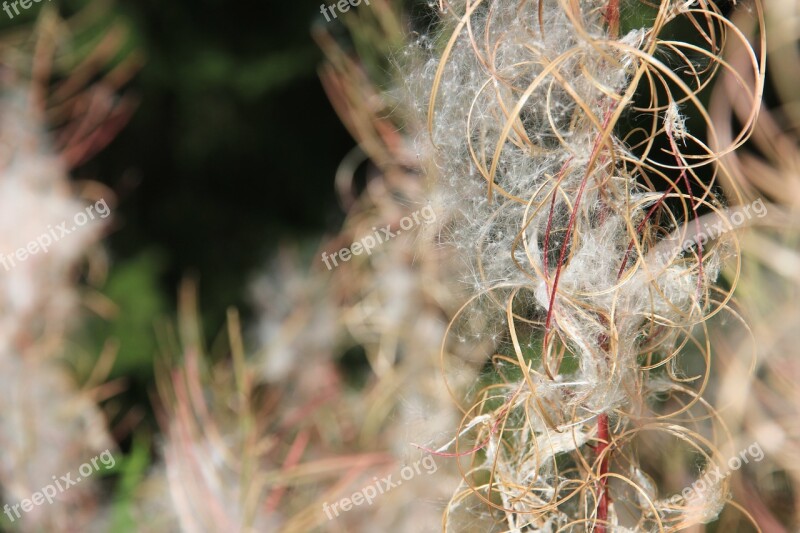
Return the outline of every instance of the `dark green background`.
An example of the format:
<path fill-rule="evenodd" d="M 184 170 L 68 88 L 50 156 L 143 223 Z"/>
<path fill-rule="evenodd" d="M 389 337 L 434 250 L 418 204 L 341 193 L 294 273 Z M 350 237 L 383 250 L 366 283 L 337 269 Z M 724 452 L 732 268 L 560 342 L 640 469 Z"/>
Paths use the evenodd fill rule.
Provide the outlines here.
<path fill-rule="evenodd" d="M 121 204 L 116 213 L 120 228 L 109 240 L 117 262 L 129 261 L 147 250 L 157 251 L 161 262 L 160 288 L 172 294 L 180 278 L 190 272 L 200 279 L 203 308 L 212 326 L 219 326 L 225 306 L 246 304 L 243 291 L 249 273 L 259 269 L 278 242 L 319 233 L 338 224 L 339 216 L 333 191 L 333 176 L 338 162 L 353 143 L 329 106 L 316 73 L 322 56 L 310 38 L 310 25 L 322 20 L 318 1 L 265 2 L 206 0 L 157 2 L 141 0 L 121 3 L 133 25 L 148 62 L 130 88 L 142 99 L 136 115 L 116 141 L 81 173 L 106 182 L 119 191 Z"/>
<path fill-rule="evenodd" d="M 197 279 L 204 335 L 214 357 L 225 357 L 225 343 L 219 342 L 228 306 L 240 308 L 246 325 L 252 316 L 250 287 L 255 277 L 266 272 L 269 259 L 281 245 L 299 245 L 311 251 L 323 234 L 335 232 L 343 217 L 334 193 L 333 179 L 338 164 L 354 143 L 340 123 L 322 89 L 317 70 L 324 58 L 310 36 L 312 24 L 325 24 L 317 1 L 266 2 L 118 0 L 108 15 L 130 31 L 128 48 L 141 50 L 147 63 L 125 90 L 140 101 L 132 121 L 103 153 L 74 173 L 75 178 L 98 180 L 113 188 L 119 203 L 114 212 L 114 228 L 105 243 L 112 257 L 112 269 L 101 291 L 117 305 L 120 312 L 112 319 L 92 318 L 78 343 L 85 352 L 98 354 L 108 338 L 118 340 L 119 351 L 112 377 L 125 377 L 127 390 L 111 400 L 123 414 L 133 407 L 148 413 L 139 430 L 147 434 L 156 428 L 151 412 L 154 360 L 165 346 L 157 340 L 167 324 L 176 321 L 177 297 L 181 279 Z M 341 36 L 342 30 L 333 22 L 327 27 Z"/>

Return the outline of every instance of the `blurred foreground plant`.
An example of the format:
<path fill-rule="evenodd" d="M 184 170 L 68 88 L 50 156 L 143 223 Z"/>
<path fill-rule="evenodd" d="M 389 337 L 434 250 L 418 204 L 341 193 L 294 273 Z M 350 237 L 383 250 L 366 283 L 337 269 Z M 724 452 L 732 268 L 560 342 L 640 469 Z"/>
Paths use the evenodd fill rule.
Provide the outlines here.
<path fill-rule="evenodd" d="M 3 367 L 3 384 L 0 388 L 0 445 L 0 483 L 4 503 L 18 504 L 56 479 L 114 445 L 97 403 L 115 392 L 117 385 L 104 383 L 113 358 L 112 350 L 105 352 L 81 386 L 76 379 L 77 372 L 69 366 L 69 338 L 85 303 L 92 301 L 77 290 L 81 273 L 93 281 L 102 273 L 103 253 L 88 254 L 105 228 L 100 218 L 80 228 L 66 228 L 69 235 L 43 249 L 40 237 L 67 223 L 89 203 L 102 200 L 113 204 L 113 194 L 96 183 L 70 184 L 68 172 L 107 144 L 131 112 L 130 102 L 118 99 L 114 93 L 136 65 L 123 62 L 105 76 L 98 70 L 119 51 L 113 27 L 89 57 L 72 48 L 71 32 L 81 34 L 81 26 L 91 22 L 92 15 L 65 21 L 53 9 L 45 8 L 32 29 L 8 31 L 0 40 L 0 213 L 0 241 L 4 255 L 16 257 L 16 261 L 7 260 L 0 274 L 0 357 Z M 100 517 L 97 481 L 87 479 L 60 495 L 54 502 L 35 507 L 20 518 L 2 515 L 4 528 L 28 531 L 82 531 Z M 26 250 L 30 257 L 21 260 L 19 250 Z M 87 257 L 91 258 L 87 268 L 79 268 Z M 40 247 L 35 254 L 32 242 Z"/>

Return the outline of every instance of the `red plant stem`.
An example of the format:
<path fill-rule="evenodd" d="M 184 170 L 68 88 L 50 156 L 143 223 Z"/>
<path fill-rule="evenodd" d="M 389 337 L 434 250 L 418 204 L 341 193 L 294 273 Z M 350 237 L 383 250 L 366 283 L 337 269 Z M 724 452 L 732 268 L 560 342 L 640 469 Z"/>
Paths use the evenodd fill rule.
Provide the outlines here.
<path fill-rule="evenodd" d="M 674 133 L 669 125 L 665 129 L 672 151 L 678 165 L 681 169 L 681 173 L 679 179 L 683 180 L 686 187 L 694 217 L 697 235 L 702 233 L 700 225 L 696 202 L 687 171 L 688 166 L 682 156 L 676 143 Z M 699 298 L 702 291 L 703 267 L 703 248 L 700 244 L 697 249 L 698 257 L 698 269 L 697 292 Z"/>
<path fill-rule="evenodd" d="M 619 34 L 620 24 L 620 4 L 619 0 L 609 0 L 604 15 L 608 25 L 609 33 L 612 38 L 617 38 Z"/>
<path fill-rule="evenodd" d="M 596 450 L 597 456 L 601 458 L 599 473 L 599 490 L 597 506 L 597 518 L 595 532 L 600 533 L 606 533 L 606 524 L 608 517 L 609 498 L 607 488 L 607 475 L 609 468 L 609 454 L 604 453 L 610 444 L 610 431 L 608 414 L 599 414 L 598 419 L 598 444 Z M 620 28 L 620 15 L 619 0 L 608 0 L 605 16 L 610 36 L 614 38 L 618 37 Z"/>
<path fill-rule="evenodd" d="M 555 307 L 555 297 L 557 293 L 560 276 L 566 255 L 567 246 L 569 242 L 583 194 L 589 179 L 591 169 L 587 169 L 578 191 L 566 230 L 553 282 L 545 325 L 545 336 L 543 342 L 543 354 L 547 351 L 548 334 L 550 329 Z M 601 478 L 597 511 L 598 522 L 602 520 L 603 524 L 598 524 L 595 530 L 600 533 L 605 533 L 606 529 L 604 525 L 608 514 L 608 498 L 606 492 L 607 477 L 603 476 L 608 472 L 608 457 L 604 457 L 601 462 L 600 473 Z M 607 447 L 609 442 L 609 425 L 607 415 L 603 414 L 598 417 L 598 434 L 600 442 L 596 449 L 599 457 Z M 607 128 L 615 106 L 613 104 L 607 112 L 603 122 L 603 128 Z M 595 142 L 591 159 L 595 158 L 601 148 L 600 142 L 602 135 L 600 135 Z M 608 350 L 608 339 L 602 339 L 601 343 Z M 548 220 L 548 229 L 546 233 L 546 241 L 549 241 L 549 231 L 550 220 Z M 547 248 L 545 248 L 545 258 L 547 255 Z M 562 170 L 566 170 L 567 162 Z"/>
<path fill-rule="evenodd" d="M 566 252 L 576 220 L 576 218 L 584 191 L 590 176 L 591 169 L 588 168 L 577 193 L 567 227 L 558 262 L 551 291 L 548 309 L 545 324 L 545 336 L 543 348 L 546 353 L 547 341 L 547 334 L 550 330 L 551 322 L 553 318 L 555 302 L 555 298 L 557 293 L 561 272 L 566 256 Z M 601 147 L 600 142 L 602 137 L 602 133 L 597 138 L 595 142 L 590 160 L 595 159 Z M 607 127 L 615 106 L 613 103 L 607 112 L 603 122 L 603 128 Z M 561 170 L 566 171 L 569 159 Z M 549 240 L 549 229 L 545 238 Z"/>
<path fill-rule="evenodd" d="M 637 234 L 640 234 L 648 220 L 652 217 L 656 210 L 660 207 L 667 197 L 667 196 L 675 187 L 674 183 L 669 190 L 665 191 L 659 199 L 650 209 L 644 218 L 639 224 L 637 228 Z M 628 247 L 624 256 L 617 276 L 617 281 L 621 278 L 624 272 L 634 245 L 634 238 L 631 238 Z"/>
<path fill-rule="evenodd" d="M 596 448 L 596 452 L 598 457 L 602 456 L 599 473 L 600 479 L 599 493 L 597 507 L 597 522 L 594 531 L 597 533 L 606 533 L 606 522 L 608 518 L 608 509 L 609 499 L 607 491 L 607 485 L 608 461 L 609 457 L 608 454 L 604 455 L 610 440 L 610 432 L 608 415 L 602 413 L 598 418 L 598 444 Z"/>
<path fill-rule="evenodd" d="M 547 278 L 549 267 L 548 262 L 549 244 L 551 229 L 554 213 L 556 199 L 560 183 L 569 165 L 573 158 L 571 155 L 565 162 L 559 172 L 556 178 L 556 182 L 553 191 L 551 201 L 550 210 L 547 223 L 544 240 L 544 251 L 543 255 L 544 267 L 543 271 L 545 278 Z"/>

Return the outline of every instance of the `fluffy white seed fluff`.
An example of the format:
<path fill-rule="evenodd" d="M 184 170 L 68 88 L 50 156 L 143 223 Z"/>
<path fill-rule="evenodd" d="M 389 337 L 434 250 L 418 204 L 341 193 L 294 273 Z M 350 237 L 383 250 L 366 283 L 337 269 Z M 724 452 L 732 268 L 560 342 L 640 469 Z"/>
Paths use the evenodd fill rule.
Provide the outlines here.
<path fill-rule="evenodd" d="M 480 298 L 476 313 L 491 317 L 494 324 L 481 333 L 509 346 L 524 322 L 548 326 L 548 339 L 558 339 L 577 360 L 577 369 L 557 387 L 540 362 L 534 361 L 529 377 L 499 390 L 518 401 L 496 412 L 497 416 L 526 416 L 514 446 L 503 446 L 496 435 L 487 436 L 486 460 L 474 467 L 494 474 L 495 487 L 518 513 L 534 513 L 548 498 L 574 481 L 555 470 L 553 456 L 582 448 L 594 434 L 595 417 L 642 403 L 643 377 L 636 361 L 651 325 L 673 326 L 699 314 L 702 288 L 718 274 L 716 258 L 705 258 L 701 269 L 693 260 L 653 266 L 645 247 L 632 246 L 640 223 L 661 194 L 646 187 L 623 159 L 634 157 L 610 127 L 640 63 L 633 50 L 644 51 L 655 37 L 643 29 L 618 37 L 610 35 L 604 13 L 606 2 L 486 0 L 448 3 L 441 35 L 419 40 L 415 53 L 424 57 L 406 83 L 417 112 L 430 120 L 430 135 L 417 138 L 417 152 L 434 162 L 431 169 L 453 214 L 448 237 L 465 261 L 463 282 Z M 513 530 L 554 531 L 564 523 L 564 515 L 528 515 L 523 519 L 510 512 L 506 526 Z M 685 133 L 678 109 L 669 108 L 667 130 L 679 137 Z M 513 325 L 506 321 L 508 298 L 515 295 Z M 449 511 L 467 508 L 457 496 Z M 560 422 L 560 433 L 544 419 Z M 582 514 L 576 502 L 569 514 Z"/>

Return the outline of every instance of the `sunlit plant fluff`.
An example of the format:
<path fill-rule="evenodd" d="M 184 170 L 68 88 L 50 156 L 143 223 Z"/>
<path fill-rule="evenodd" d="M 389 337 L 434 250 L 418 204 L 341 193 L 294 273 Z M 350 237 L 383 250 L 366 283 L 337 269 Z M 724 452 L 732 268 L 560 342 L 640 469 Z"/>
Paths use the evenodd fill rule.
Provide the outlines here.
<path fill-rule="evenodd" d="M 731 39 L 748 48 L 748 79 L 762 80 L 761 60 L 712 3 L 664 2 L 657 7 L 621 6 L 647 12 L 645 27 L 620 32 L 620 4 L 606 1 L 446 0 L 439 3 L 442 32 L 420 38 L 408 55 L 417 67 L 407 75 L 409 92 L 419 114 L 427 117 L 429 136 L 419 139 L 418 153 L 430 166 L 456 219 L 449 228 L 450 241 L 466 261 L 465 281 L 474 295 L 452 322 L 443 348 L 490 338 L 495 346 L 485 377 L 462 407 L 465 416 L 455 439 L 435 452 L 459 458 L 464 479 L 444 513 L 447 530 L 460 531 L 479 522 L 486 531 L 671 531 L 714 520 L 729 499 L 727 477 L 677 499 L 671 497 L 696 480 L 670 476 L 667 461 L 692 462 L 697 479 L 738 451 L 713 408 L 701 398 L 709 378 L 711 352 L 704 335 L 704 321 L 726 305 L 730 293 L 713 285 L 723 261 L 736 258 L 730 239 L 711 243 L 701 234 L 704 224 L 720 220 L 723 203 L 712 191 L 730 177 L 719 156 L 737 148 L 750 133 L 762 85 L 746 90 L 751 109 L 730 145 L 721 147 L 698 94 L 726 64 L 720 59 L 723 47 Z M 681 24 L 691 29 L 691 42 L 669 39 L 670 29 Z M 725 202 L 735 208 L 741 201 L 734 187 Z M 706 123 L 709 143 L 694 135 Z M 680 249 L 687 239 L 698 241 L 698 246 Z M 750 8 L 761 21 L 759 3 Z"/>

